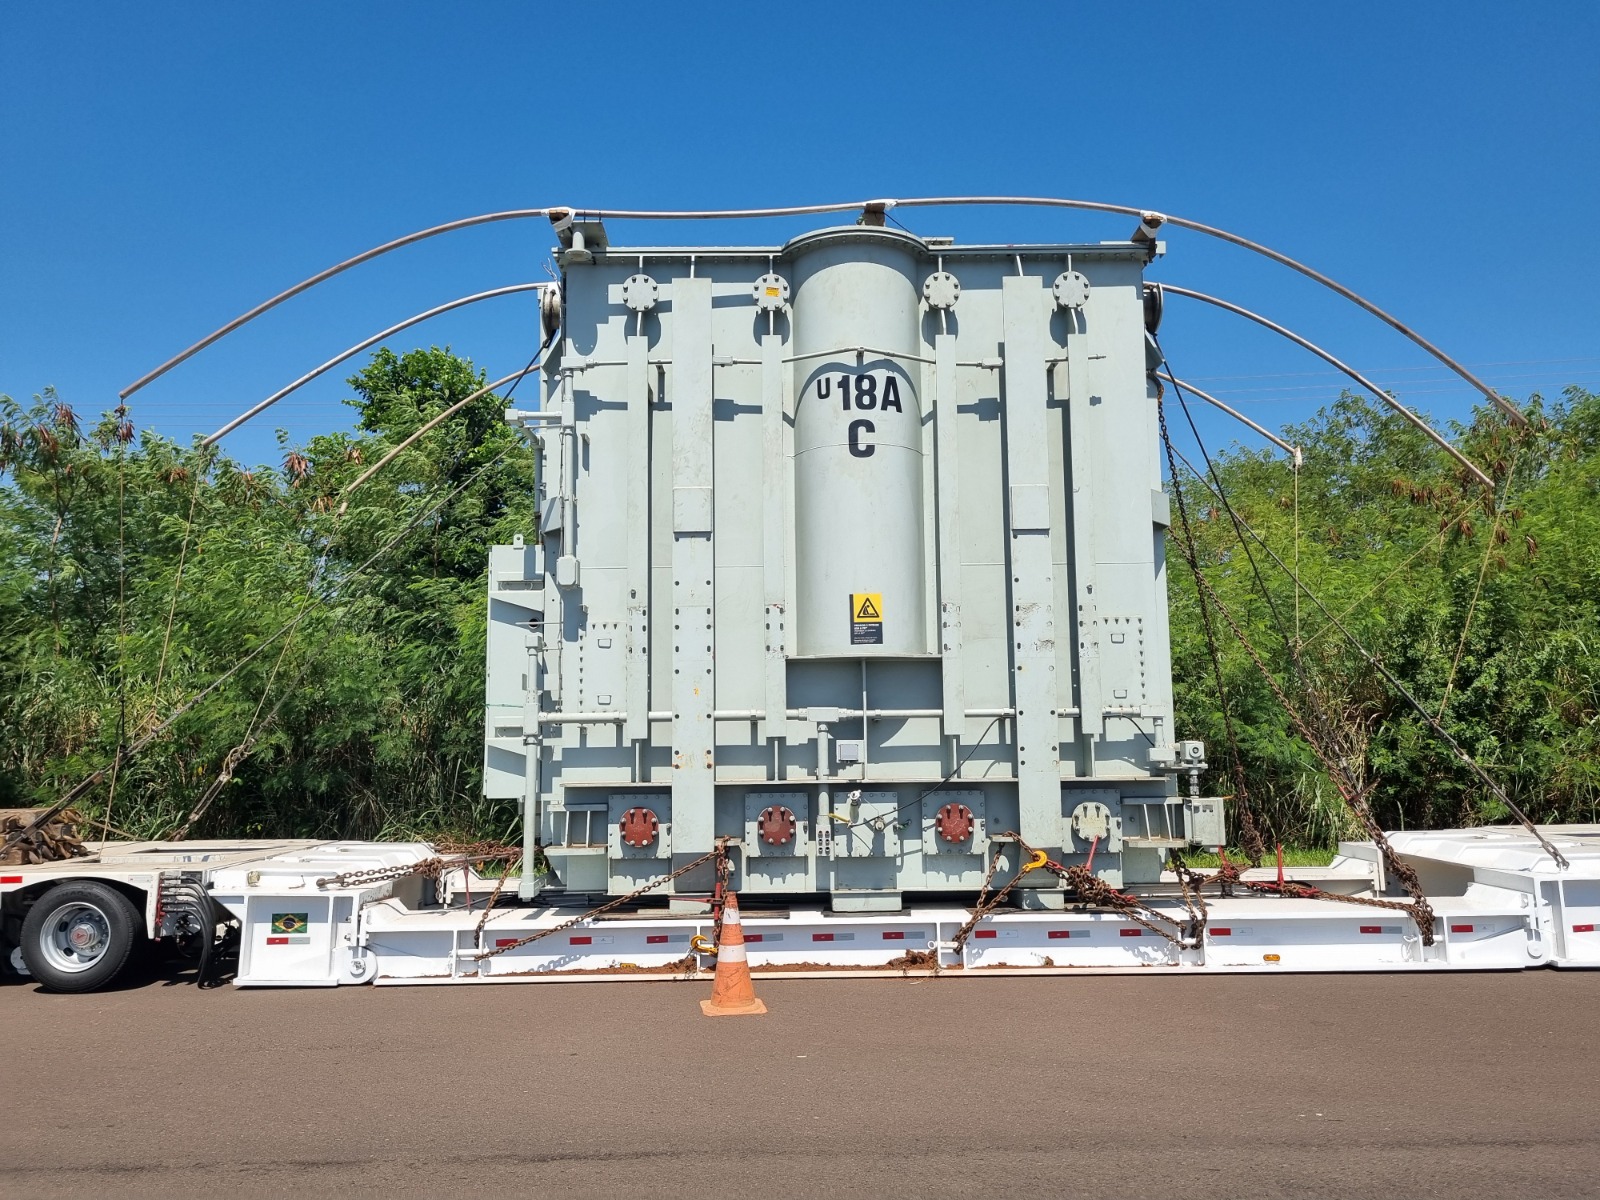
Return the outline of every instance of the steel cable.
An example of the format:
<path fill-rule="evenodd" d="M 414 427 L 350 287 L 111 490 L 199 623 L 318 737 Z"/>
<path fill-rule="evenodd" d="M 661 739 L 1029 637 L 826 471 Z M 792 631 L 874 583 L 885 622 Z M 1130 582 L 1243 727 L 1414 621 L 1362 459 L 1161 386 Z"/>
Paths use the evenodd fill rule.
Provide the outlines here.
<path fill-rule="evenodd" d="M 732 219 L 814 215 L 858 209 L 886 214 L 894 207 L 1011 206 L 1063 208 L 1135 216 L 1143 226 L 1169 224 L 1221 240 L 1260 255 L 1302 274 L 1384 321 L 1476 389 L 1518 424 L 1526 424 L 1526 417 L 1488 385 L 1430 341 L 1373 302 L 1304 263 L 1242 235 L 1190 219 L 1131 206 L 1067 198 L 987 196 L 962 196 L 873 200 L 790 207 L 735 210 L 652 211 L 605 209 L 547 208 L 510 210 L 460 219 L 403 236 L 335 264 L 268 299 L 200 340 L 131 384 L 119 394 L 124 399 L 231 332 L 287 300 L 336 275 L 386 253 L 444 233 L 497 222 L 534 217 L 610 216 L 619 219 Z"/>

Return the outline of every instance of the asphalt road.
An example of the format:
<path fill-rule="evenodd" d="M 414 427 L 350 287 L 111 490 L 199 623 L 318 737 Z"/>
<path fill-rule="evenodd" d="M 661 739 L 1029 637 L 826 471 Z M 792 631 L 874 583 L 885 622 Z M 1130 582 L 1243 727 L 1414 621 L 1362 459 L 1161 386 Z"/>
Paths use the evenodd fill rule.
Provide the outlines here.
<path fill-rule="evenodd" d="M 766 1017 L 706 1020 L 697 1009 L 705 984 L 579 984 L 206 992 L 154 981 L 100 996 L 51 996 L 26 983 L 0 987 L 5 1115 L 0 1125 L 0 1194 L 7 1196 L 341 1196 L 778 1197 L 981 1196 L 1364 1197 L 1572 1196 L 1600 1194 L 1600 1141 L 1595 1122 L 1600 974 L 1541 971 L 1505 975 L 765 981 Z"/>

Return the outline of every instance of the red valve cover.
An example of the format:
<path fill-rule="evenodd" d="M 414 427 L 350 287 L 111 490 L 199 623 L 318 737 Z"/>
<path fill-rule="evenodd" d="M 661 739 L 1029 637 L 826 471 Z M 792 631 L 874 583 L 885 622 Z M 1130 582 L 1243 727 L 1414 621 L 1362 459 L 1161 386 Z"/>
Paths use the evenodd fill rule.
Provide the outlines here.
<path fill-rule="evenodd" d="M 953 843 L 965 842 L 971 835 L 974 827 L 973 812 L 965 805 L 953 802 L 944 805 L 938 812 L 935 823 L 936 830 L 943 840 Z"/>
<path fill-rule="evenodd" d="M 652 810 L 642 807 L 634 807 L 625 812 L 618 823 L 622 840 L 626 845 L 638 848 L 650 846 L 656 841 L 659 828 L 659 820 Z"/>
<path fill-rule="evenodd" d="M 763 842 L 770 845 L 783 845 L 793 841 L 796 831 L 796 821 L 794 813 L 788 808 L 783 806 L 770 806 L 761 812 L 757 821 L 757 833 Z"/>

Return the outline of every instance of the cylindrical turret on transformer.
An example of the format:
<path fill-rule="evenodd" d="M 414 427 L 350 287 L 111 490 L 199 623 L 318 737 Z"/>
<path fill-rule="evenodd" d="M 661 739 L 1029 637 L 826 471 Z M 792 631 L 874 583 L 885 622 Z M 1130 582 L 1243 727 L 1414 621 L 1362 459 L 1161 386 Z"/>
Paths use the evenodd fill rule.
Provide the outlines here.
<path fill-rule="evenodd" d="M 929 653 L 926 628 L 923 429 L 919 398 L 920 240 L 880 228 L 825 230 L 795 239 L 785 248 L 793 263 L 795 286 L 793 306 L 795 537 L 795 656 L 804 658 L 921 656 Z"/>

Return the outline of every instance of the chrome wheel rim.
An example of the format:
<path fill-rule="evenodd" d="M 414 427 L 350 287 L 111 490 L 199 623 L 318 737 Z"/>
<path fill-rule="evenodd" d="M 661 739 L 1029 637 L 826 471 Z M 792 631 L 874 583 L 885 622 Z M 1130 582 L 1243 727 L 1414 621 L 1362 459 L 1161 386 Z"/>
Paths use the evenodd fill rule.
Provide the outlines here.
<path fill-rule="evenodd" d="M 57 970 L 69 973 L 80 973 L 91 968 L 104 958 L 111 944 L 110 923 L 104 911 L 94 904 L 75 900 L 53 914 L 40 932 L 39 945 L 44 960 Z"/>

